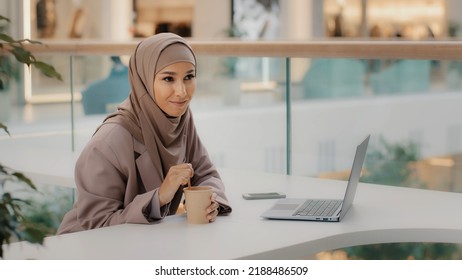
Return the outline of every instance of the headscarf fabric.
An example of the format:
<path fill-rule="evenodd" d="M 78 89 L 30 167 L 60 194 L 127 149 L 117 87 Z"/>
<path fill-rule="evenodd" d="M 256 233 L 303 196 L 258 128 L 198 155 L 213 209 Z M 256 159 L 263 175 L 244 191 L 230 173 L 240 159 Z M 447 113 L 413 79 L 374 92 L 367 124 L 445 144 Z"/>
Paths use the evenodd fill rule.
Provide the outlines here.
<path fill-rule="evenodd" d="M 140 42 L 130 58 L 129 69 L 130 92 L 128 98 L 119 106 L 117 111 L 106 118 L 104 123 L 118 123 L 128 130 L 134 138 L 145 145 L 155 166 L 160 168 L 158 172 L 162 180 L 171 166 L 184 162 L 184 153 L 187 140 L 184 136 L 192 122 L 192 117 L 189 107 L 182 116 L 174 117 L 166 115 L 156 103 L 153 84 L 155 75 L 166 66 L 179 62 L 189 62 L 196 67 L 196 60 L 194 52 L 185 39 L 172 33 L 161 33 L 152 36 Z"/>

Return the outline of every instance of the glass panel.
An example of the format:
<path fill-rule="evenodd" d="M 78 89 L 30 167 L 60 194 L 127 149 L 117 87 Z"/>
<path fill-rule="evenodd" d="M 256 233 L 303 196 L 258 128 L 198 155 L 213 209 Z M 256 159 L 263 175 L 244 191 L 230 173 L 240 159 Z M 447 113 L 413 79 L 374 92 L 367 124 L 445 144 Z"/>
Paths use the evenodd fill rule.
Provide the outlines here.
<path fill-rule="evenodd" d="M 386 61 L 382 60 L 326 59 L 300 60 L 293 62 L 308 65 L 305 71 L 293 68 L 293 81 L 294 87 L 292 119 L 293 174 L 341 179 L 347 180 L 356 146 L 368 133 L 372 134 L 365 165 L 365 173 L 361 181 L 388 185 L 434 189 L 438 190 L 462 192 L 462 182 L 456 168 L 462 149 L 460 138 L 462 131 L 461 114 L 457 108 L 462 101 L 461 88 L 458 82 L 461 73 L 458 68 L 459 62 L 453 61 L 404 60 Z"/>
<path fill-rule="evenodd" d="M 97 128 L 108 114 L 114 112 L 119 104 L 128 97 L 130 91 L 130 87 L 128 79 L 128 56 L 103 56 L 85 56 L 75 57 L 74 61 L 75 93 L 74 113 L 75 127 L 75 149 L 77 157 Z"/>
<path fill-rule="evenodd" d="M 244 58 L 200 56 L 198 60 L 198 89 L 191 105 L 199 133 L 213 160 L 218 167 L 234 168 L 281 173 L 285 173 L 285 114 L 284 95 L 285 91 L 284 74 L 284 60 L 273 58 Z"/>
<path fill-rule="evenodd" d="M 34 68 L 25 68 L 25 83 L 22 78 L 10 96 L 12 105 L 9 109 L 9 115 L 4 121 L 11 133 L 11 137 L 2 135 L 2 141 L 0 148 L 1 159 L 4 164 L 24 172 L 30 171 L 48 173 L 48 170 L 53 170 L 58 174 L 64 174 L 69 171 L 64 171 L 64 160 L 69 160 L 69 153 L 71 149 L 71 143 L 70 108 L 69 103 L 59 103 L 42 100 L 27 100 L 31 92 L 43 92 L 51 95 L 55 93 L 68 92 L 70 87 L 68 77 L 63 73 L 63 81 L 58 81 L 45 77 Z M 67 56 L 56 55 L 57 60 L 66 61 Z M 49 58 L 37 56 L 39 60 L 50 62 Z M 70 66 L 63 63 L 58 71 Z M 30 74 L 33 78 L 33 84 L 30 86 Z"/>
<path fill-rule="evenodd" d="M 365 82 L 366 72 L 366 64 L 361 59 L 337 59 L 322 58 L 318 59 L 294 59 L 293 64 L 293 71 L 292 75 L 294 79 L 293 96 L 296 99 L 332 99 L 355 98 L 363 96 L 367 94 L 367 90 Z"/>

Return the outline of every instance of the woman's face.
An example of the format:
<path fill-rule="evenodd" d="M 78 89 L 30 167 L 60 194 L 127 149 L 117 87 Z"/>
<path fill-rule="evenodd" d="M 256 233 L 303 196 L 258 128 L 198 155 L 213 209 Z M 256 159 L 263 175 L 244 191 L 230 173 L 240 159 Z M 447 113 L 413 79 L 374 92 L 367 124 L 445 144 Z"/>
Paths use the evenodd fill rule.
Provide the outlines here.
<path fill-rule="evenodd" d="M 169 116 L 174 117 L 179 117 L 185 113 L 194 94 L 196 88 L 195 69 L 194 65 L 188 62 L 179 62 L 167 66 L 158 72 L 154 78 L 154 98 L 161 110 Z"/>

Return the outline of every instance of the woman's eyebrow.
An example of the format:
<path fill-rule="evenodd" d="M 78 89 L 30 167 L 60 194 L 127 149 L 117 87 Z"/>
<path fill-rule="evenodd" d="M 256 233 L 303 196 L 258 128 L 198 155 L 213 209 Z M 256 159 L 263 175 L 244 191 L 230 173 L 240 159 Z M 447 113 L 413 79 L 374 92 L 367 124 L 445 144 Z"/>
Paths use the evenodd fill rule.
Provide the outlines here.
<path fill-rule="evenodd" d="M 178 75 L 178 73 L 173 71 L 166 70 L 166 71 L 161 72 L 158 74 L 169 75 Z M 195 69 L 191 69 L 187 71 L 186 70 L 186 74 L 194 73 L 195 71 Z"/>
<path fill-rule="evenodd" d="M 169 70 L 165 71 L 164 71 L 158 74 L 171 75 L 175 75 L 178 73 L 171 71 L 167 71 Z"/>

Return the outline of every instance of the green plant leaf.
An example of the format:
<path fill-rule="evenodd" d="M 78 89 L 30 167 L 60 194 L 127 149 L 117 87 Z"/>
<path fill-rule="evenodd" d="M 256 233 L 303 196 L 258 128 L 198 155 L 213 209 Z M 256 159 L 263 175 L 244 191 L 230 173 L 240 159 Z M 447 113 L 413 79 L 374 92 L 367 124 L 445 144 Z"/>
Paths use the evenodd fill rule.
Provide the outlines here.
<path fill-rule="evenodd" d="M 13 48 L 12 53 L 18 61 L 27 65 L 30 66 L 30 65 L 34 60 L 35 62 L 35 58 L 31 53 L 31 52 L 27 50 L 22 47 L 18 47 L 16 46 L 14 47 Z"/>
<path fill-rule="evenodd" d="M 41 61 L 35 61 L 31 63 L 33 64 L 33 66 L 40 70 L 44 75 L 51 78 L 55 78 L 62 81 L 62 76 L 57 72 L 53 66 L 48 64 Z"/>
<path fill-rule="evenodd" d="M 2 221 L 1 225 L 0 223 L 0 238 L 1 242 L 0 244 L 3 244 L 4 241 L 7 244 L 9 244 L 9 240 L 11 236 L 11 232 L 9 230 L 5 230 L 9 227 L 7 226 L 5 226 L 5 221 Z M 1 258 L 1 254 L 0 256 Z"/>
<path fill-rule="evenodd" d="M 20 172 L 14 172 L 12 175 L 16 177 L 19 181 L 24 183 L 26 184 L 30 187 L 35 190 L 37 190 L 37 189 L 33 182 L 27 177 L 22 173 Z"/>
<path fill-rule="evenodd" d="M 0 173 L 3 174 L 8 174 L 6 167 L 0 163 Z"/>
<path fill-rule="evenodd" d="M 6 34 L 2 33 L 0 33 L 0 40 L 7 42 L 11 44 L 15 42 L 15 40 L 13 38 Z M 2 46 L 3 48 L 3 45 Z"/>
<path fill-rule="evenodd" d="M 0 129 L 2 129 L 10 136 L 11 136 L 7 128 L 7 126 L 0 122 Z"/>
<path fill-rule="evenodd" d="M 10 22 L 10 19 L 6 17 L 0 15 L 0 20 L 4 20 L 8 22 Z"/>
<path fill-rule="evenodd" d="M 48 230 L 47 228 L 40 224 L 28 222 L 23 222 L 22 225 L 23 228 L 21 234 L 21 239 L 23 239 L 29 242 L 43 244 L 44 238 L 46 237 Z"/>

